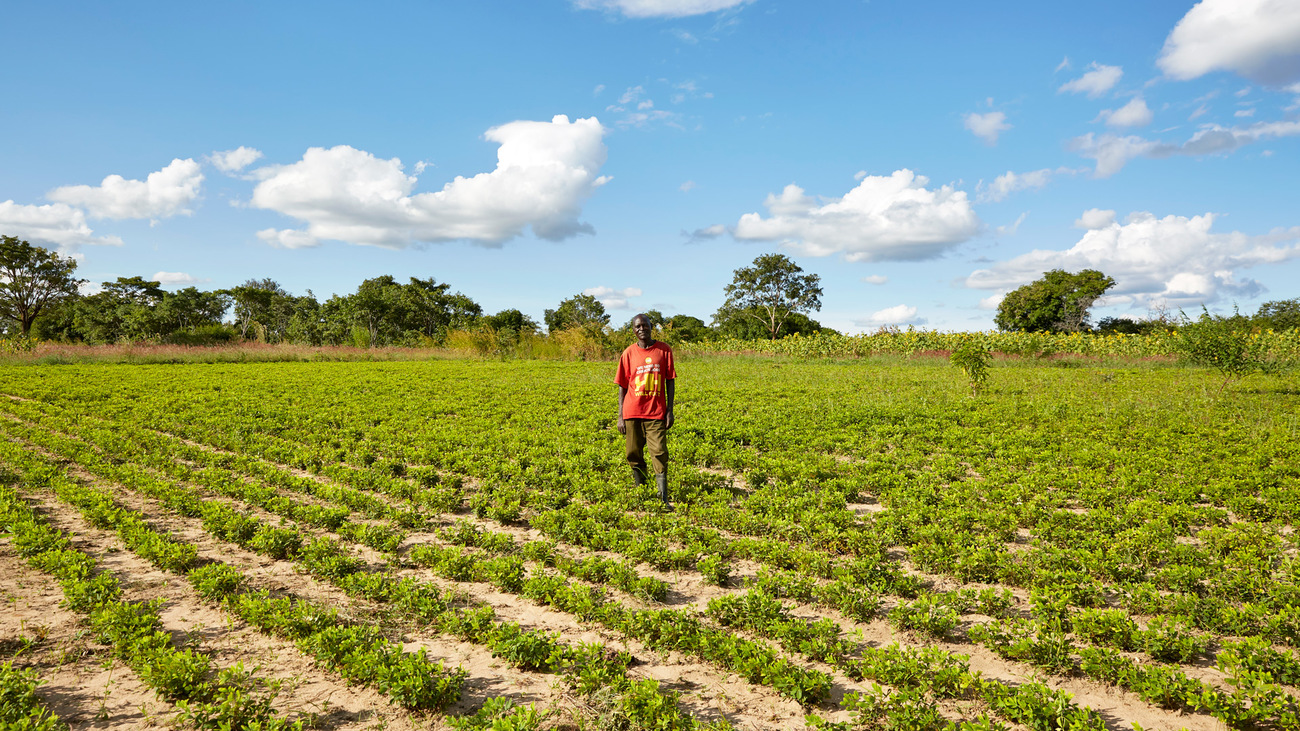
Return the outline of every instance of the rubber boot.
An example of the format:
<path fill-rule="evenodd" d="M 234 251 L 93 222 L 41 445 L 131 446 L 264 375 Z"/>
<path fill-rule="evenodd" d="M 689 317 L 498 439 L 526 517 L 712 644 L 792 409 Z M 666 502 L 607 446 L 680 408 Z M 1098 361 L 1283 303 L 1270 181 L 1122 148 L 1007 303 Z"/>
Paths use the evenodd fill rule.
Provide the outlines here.
<path fill-rule="evenodd" d="M 633 472 L 634 482 L 637 487 L 642 486 L 646 484 L 646 473 L 642 470 L 633 467 Z"/>
<path fill-rule="evenodd" d="M 668 495 L 667 478 L 666 474 L 660 473 L 655 474 L 655 480 L 658 491 L 658 495 L 665 505 L 671 506 L 668 500 Z"/>

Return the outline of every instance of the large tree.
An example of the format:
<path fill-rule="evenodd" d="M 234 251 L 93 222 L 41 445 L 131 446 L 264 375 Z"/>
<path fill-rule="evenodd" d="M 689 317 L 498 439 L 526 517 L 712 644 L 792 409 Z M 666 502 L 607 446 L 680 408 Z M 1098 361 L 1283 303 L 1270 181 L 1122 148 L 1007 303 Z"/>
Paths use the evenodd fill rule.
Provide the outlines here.
<path fill-rule="evenodd" d="M 608 324 L 611 318 L 606 312 L 604 305 L 591 295 L 578 294 L 562 301 L 556 310 L 548 309 L 544 311 L 544 320 L 549 332 L 552 333 L 576 327 L 594 326 L 600 328 Z"/>
<path fill-rule="evenodd" d="M 739 317 L 753 318 L 762 324 L 768 336 L 774 340 L 779 336 L 787 320 L 794 314 L 820 310 L 822 290 L 819 276 L 815 274 L 802 274 L 803 270 L 794 261 L 782 254 L 768 254 L 757 257 L 751 267 L 743 267 L 734 271 L 733 282 L 725 287 L 726 300 L 714 317 L 715 322 L 719 323 Z"/>
<path fill-rule="evenodd" d="M 77 266 L 75 260 L 11 236 L 0 236 L 0 317 L 17 323 L 23 336 L 29 333 L 32 324 L 41 313 L 63 301 L 77 296 L 77 288 L 83 281 L 72 276 Z"/>
<path fill-rule="evenodd" d="M 1044 273 L 1042 278 L 1009 292 L 999 304 L 995 322 L 1000 330 L 1032 332 L 1075 332 L 1089 329 L 1089 309 L 1104 293 L 1115 285 L 1115 280 L 1099 271 L 1087 269 L 1074 273 L 1059 269 Z"/>

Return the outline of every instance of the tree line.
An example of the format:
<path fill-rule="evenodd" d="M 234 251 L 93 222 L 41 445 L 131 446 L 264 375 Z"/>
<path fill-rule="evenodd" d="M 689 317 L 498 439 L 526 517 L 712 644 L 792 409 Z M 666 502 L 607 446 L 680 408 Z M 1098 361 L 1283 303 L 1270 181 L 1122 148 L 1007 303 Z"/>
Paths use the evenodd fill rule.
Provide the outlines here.
<path fill-rule="evenodd" d="M 334 295 L 321 302 L 311 291 L 295 296 L 273 279 L 251 279 L 236 287 L 204 291 L 192 286 L 168 292 L 160 282 L 133 275 L 102 283 L 96 294 L 80 294 L 85 281 L 75 277 L 76 261 L 14 237 L 0 235 L 0 333 L 38 339 L 93 344 L 146 341 L 197 346 L 236 341 L 321 345 L 390 346 L 428 346 L 441 344 L 452 331 L 489 329 L 503 340 L 577 329 L 601 341 L 632 340 L 631 319 L 615 330 L 605 306 L 592 295 L 576 294 L 545 310 L 542 324 L 515 308 L 488 314 L 470 297 L 433 278 L 410 277 L 405 283 L 389 275 L 364 280 L 352 294 Z M 709 322 L 687 314 L 667 316 L 653 309 L 645 313 L 667 340 L 688 342 L 717 337 L 774 338 L 794 333 L 811 334 L 826 330 L 806 313 L 820 308 L 820 277 L 805 273 L 784 255 L 766 255 L 736 272 L 736 281 L 725 289 L 726 300 Z"/>
<path fill-rule="evenodd" d="M 0 334 L 91 344 L 145 341 L 189 345 L 242 341 L 320 345 L 389 346 L 437 346 L 455 331 L 491 331 L 496 341 L 508 345 L 522 337 L 576 330 L 607 347 L 633 339 L 630 320 L 615 329 L 604 305 L 592 295 L 576 294 L 545 310 L 542 324 L 515 308 L 488 314 L 470 297 L 433 278 L 409 277 L 405 283 L 388 274 L 363 281 L 352 294 L 334 295 L 321 302 L 311 291 L 294 296 L 273 279 L 251 279 L 236 287 L 206 291 L 191 286 L 174 291 L 163 290 L 160 282 L 133 276 L 102 283 L 97 293 L 81 295 L 75 260 L 10 236 L 0 236 Z M 687 314 L 666 316 L 654 309 L 645 312 L 661 337 L 670 342 L 693 342 L 715 338 L 754 340 L 831 331 L 809 316 L 821 308 L 821 280 L 782 254 L 766 254 L 734 272 L 732 282 L 724 287 L 724 301 L 708 322 Z M 1145 320 L 1110 317 L 1092 325 L 1089 310 L 1116 282 L 1096 269 L 1074 273 L 1054 269 L 1037 280 L 1005 294 L 994 320 L 1002 331 L 1137 333 L 1180 324 L 1166 315 Z M 1220 317 L 1236 327 L 1282 330 L 1300 327 L 1300 298 L 1267 302 L 1255 314 Z"/>

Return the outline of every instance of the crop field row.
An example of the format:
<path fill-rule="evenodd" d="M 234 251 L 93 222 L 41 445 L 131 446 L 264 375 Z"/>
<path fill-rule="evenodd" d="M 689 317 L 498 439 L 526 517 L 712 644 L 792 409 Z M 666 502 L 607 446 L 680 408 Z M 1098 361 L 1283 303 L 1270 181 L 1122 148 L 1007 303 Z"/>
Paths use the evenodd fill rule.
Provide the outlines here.
<path fill-rule="evenodd" d="M 0 720 L 41 728 L 197 727 L 201 728 L 982 729 L 1300 729 L 1300 558 L 1294 526 L 1300 515 L 1300 389 L 1293 375 L 1256 375 L 1224 388 L 1218 374 L 1179 367 L 997 366 L 977 399 L 959 371 L 936 360 L 892 363 L 686 357 L 679 366 L 676 425 L 670 435 L 670 509 L 634 483 L 622 460 L 610 364 L 473 361 L 10 367 L 0 382 L 0 584 L 7 610 L 0 619 Z"/>

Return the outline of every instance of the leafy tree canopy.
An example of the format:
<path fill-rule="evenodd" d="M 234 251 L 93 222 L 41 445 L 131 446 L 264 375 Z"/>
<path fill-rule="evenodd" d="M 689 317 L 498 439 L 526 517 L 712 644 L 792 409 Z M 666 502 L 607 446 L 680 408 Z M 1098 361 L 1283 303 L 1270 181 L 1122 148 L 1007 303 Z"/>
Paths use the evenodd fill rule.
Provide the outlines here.
<path fill-rule="evenodd" d="M 84 281 L 74 277 L 76 261 L 12 236 L 0 236 L 0 318 L 18 325 L 20 333 L 25 336 L 30 332 L 32 324 L 41 313 L 63 301 L 77 297 L 78 287 Z"/>
<path fill-rule="evenodd" d="M 743 267 L 734 271 L 733 282 L 725 287 L 726 300 L 714 317 L 715 323 L 727 322 L 737 317 L 754 319 L 764 325 L 766 338 L 777 339 L 789 319 L 795 314 L 820 310 L 822 290 L 819 276 L 815 274 L 802 274 L 803 270 L 794 261 L 782 254 L 768 254 L 757 257 L 751 267 Z"/>
<path fill-rule="evenodd" d="M 1256 322 L 1262 327 L 1268 328 L 1278 331 L 1300 328 L 1300 298 L 1293 298 L 1286 300 L 1270 301 L 1261 305 L 1255 317 Z"/>
<path fill-rule="evenodd" d="M 1089 311 L 1094 302 L 1115 285 L 1115 280 L 1096 270 L 1086 269 L 1076 274 L 1059 269 L 1044 273 L 1043 277 L 1008 293 L 999 305 L 995 321 L 1000 330 L 1034 332 L 1071 332 L 1089 329 Z"/>
<path fill-rule="evenodd" d="M 562 301 L 556 310 L 548 309 L 544 311 L 544 320 L 549 332 L 553 333 L 571 328 L 591 326 L 602 327 L 608 325 L 610 318 L 603 305 L 592 295 L 578 294 Z"/>

